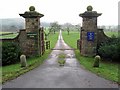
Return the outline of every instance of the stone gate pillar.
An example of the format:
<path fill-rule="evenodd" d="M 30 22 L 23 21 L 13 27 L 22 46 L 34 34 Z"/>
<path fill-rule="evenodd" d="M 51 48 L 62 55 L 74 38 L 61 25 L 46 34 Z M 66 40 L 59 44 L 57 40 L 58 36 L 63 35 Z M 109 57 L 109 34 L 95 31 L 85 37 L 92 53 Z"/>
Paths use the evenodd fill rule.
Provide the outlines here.
<path fill-rule="evenodd" d="M 88 10 L 83 13 L 79 14 L 79 16 L 83 18 L 81 32 L 80 41 L 81 45 L 80 43 L 80 49 L 81 55 L 88 56 L 92 56 L 96 55 L 97 41 L 97 31 L 98 33 L 97 26 L 97 17 L 101 15 L 101 13 L 97 13 L 96 11 L 92 11 L 93 7 L 92 9 L 92 6 L 88 6 L 87 9 Z"/>
<path fill-rule="evenodd" d="M 40 40 L 40 31 L 39 33 L 40 25 L 40 18 L 44 16 L 45 15 L 38 13 L 40 12 L 35 11 L 35 7 L 33 6 L 32 5 L 29 9 L 29 11 L 27 11 L 23 14 L 18 14 L 21 16 L 24 18 L 25 18 L 25 27 L 26 31 L 27 39 L 25 43 L 26 47 L 25 50 L 25 54 L 29 55 L 27 56 L 36 55 L 40 55 L 41 52 L 40 47 L 41 47 Z"/>

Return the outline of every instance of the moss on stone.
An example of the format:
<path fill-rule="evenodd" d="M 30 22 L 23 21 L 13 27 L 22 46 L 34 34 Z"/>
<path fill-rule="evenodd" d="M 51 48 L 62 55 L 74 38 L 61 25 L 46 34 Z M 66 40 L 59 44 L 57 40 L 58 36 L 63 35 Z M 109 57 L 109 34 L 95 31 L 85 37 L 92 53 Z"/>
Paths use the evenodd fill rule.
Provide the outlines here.
<path fill-rule="evenodd" d="M 87 7 L 87 11 L 92 11 L 93 9 L 94 8 L 90 5 Z"/>
<path fill-rule="evenodd" d="M 35 7 L 34 6 L 30 6 L 29 9 L 31 11 L 35 11 Z"/>
<path fill-rule="evenodd" d="M 101 59 L 99 55 L 96 55 L 94 59 L 94 62 L 93 67 L 99 67 L 99 63 Z"/>

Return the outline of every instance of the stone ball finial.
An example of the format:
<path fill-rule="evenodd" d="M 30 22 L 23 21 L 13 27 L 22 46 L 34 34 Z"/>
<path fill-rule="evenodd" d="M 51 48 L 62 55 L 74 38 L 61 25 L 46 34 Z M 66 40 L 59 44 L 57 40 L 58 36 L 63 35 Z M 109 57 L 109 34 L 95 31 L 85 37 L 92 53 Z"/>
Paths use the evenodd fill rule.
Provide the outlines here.
<path fill-rule="evenodd" d="M 35 7 L 34 6 L 30 6 L 29 9 L 31 11 L 35 11 Z"/>
<path fill-rule="evenodd" d="M 87 7 L 87 11 L 92 11 L 93 9 L 94 8 L 90 5 Z"/>

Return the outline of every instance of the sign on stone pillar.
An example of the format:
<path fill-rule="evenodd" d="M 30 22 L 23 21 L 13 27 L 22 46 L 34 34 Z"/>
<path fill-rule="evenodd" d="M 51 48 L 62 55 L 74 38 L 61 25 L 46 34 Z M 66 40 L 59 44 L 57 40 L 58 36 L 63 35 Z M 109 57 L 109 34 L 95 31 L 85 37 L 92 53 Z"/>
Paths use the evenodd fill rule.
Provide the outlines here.
<path fill-rule="evenodd" d="M 87 32 L 87 40 L 90 41 L 94 41 L 94 35 L 95 37 L 94 32 Z"/>
<path fill-rule="evenodd" d="M 21 16 L 24 18 L 25 18 L 25 27 L 27 36 L 26 45 L 25 43 L 26 47 L 27 48 L 25 48 L 27 52 L 26 51 L 26 55 L 30 56 L 33 55 L 40 55 L 41 50 L 40 49 L 40 35 L 39 31 L 40 27 L 40 18 L 44 16 L 45 15 L 38 13 L 40 12 L 35 11 L 35 7 L 34 6 L 30 6 L 29 11 L 27 11 L 23 14 L 18 14 Z"/>
<path fill-rule="evenodd" d="M 93 7 L 92 9 L 92 6 L 88 6 L 87 9 L 88 10 L 83 13 L 79 14 L 79 16 L 83 18 L 82 27 L 81 31 L 81 35 L 80 40 L 81 44 L 80 47 L 81 45 L 80 51 L 82 55 L 87 56 L 92 56 L 96 55 L 97 41 L 97 31 L 98 33 L 97 28 L 97 17 L 101 15 L 101 13 L 97 13 L 96 11 L 92 11 Z"/>

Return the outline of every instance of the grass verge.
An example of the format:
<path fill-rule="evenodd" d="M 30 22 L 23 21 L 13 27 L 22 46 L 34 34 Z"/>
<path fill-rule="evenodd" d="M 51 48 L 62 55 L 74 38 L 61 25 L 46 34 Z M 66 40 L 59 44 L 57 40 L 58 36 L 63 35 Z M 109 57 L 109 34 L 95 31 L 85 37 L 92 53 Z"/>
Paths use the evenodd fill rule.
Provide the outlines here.
<path fill-rule="evenodd" d="M 0 39 L 11 39 L 15 38 L 18 34 L 19 33 L 12 33 L 14 34 L 4 35 L 0 36 Z"/>
<path fill-rule="evenodd" d="M 75 50 L 75 54 L 77 59 L 83 67 L 84 67 L 90 71 L 102 77 L 112 81 L 116 82 L 120 84 L 119 76 L 117 75 L 119 75 L 118 72 L 119 68 L 118 67 L 119 64 L 117 63 L 109 62 L 101 61 L 100 63 L 100 67 L 98 68 L 94 68 L 93 66 L 94 58 L 92 57 L 87 57 L 81 56 L 79 50 Z M 77 32 L 71 32 L 68 36 L 66 32 L 62 32 L 63 38 L 64 40 L 70 47 L 75 48 L 76 48 L 77 41 L 76 43 L 77 39 L 79 39 L 79 33 Z"/>
<path fill-rule="evenodd" d="M 59 33 L 57 31 L 56 34 L 51 33 L 50 35 L 49 33 L 48 39 L 50 42 L 50 47 L 51 49 L 55 47 L 56 41 L 57 43 Z"/>
<path fill-rule="evenodd" d="M 48 55 L 50 54 L 50 50 L 47 50 L 43 56 L 39 57 L 40 56 L 36 57 L 30 58 L 27 60 L 28 66 L 25 68 L 21 68 L 19 63 L 15 64 L 2 67 L 2 83 L 4 83 L 9 80 L 13 79 L 25 73 L 26 72 L 27 72 L 33 69 L 42 64 L 45 59 L 47 59 Z"/>
<path fill-rule="evenodd" d="M 69 34 L 69 36 L 67 32 L 68 31 L 63 31 L 62 34 L 64 41 L 72 48 L 77 48 L 77 41 L 80 37 L 80 32 L 76 31 L 72 32 L 74 31 L 70 31 Z"/>
<path fill-rule="evenodd" d="M 85 57 L 81 55 L 80 54 L 79 50 L 76 50 L 75 53 L 77 59 L 80 63 L 82 65 L 87 69 L 96 74 L 97 74 L 97 75 L 112 81 L 116 82 L 120 84 L 120 82 L 118 76 L 118 66 L 119 64 L 118 63 L 114 63 L 105 61 L 100 61 L 100 67 L 98 68 L 93 67 L 94 59 L 93 57 Z"/>
<path fill-rule="evenodd" d="M 46 50 L 43 56 L 39 57 L 40 56 L 34 57 L 30 57 L 32 58 L 27 59 L 28 66 L 26 68 L 22 68 L 20 67 L 20 63 L 10 65 L 6 66 L 0 67 L 1 70 L 2 68 L 2 72 L 1 71 L 0 74 L 2 73 L 2 78 L 2 80 L 0 76 L 1 82 L 0 80 L 1 83 L 5 83 L 6 81 L 14 79 L 19 76 L 37 67 L 43 63 L 45 59 L 47 59 L 51 51 L 52 50 Z M 54 47 L 56 42 L 57 42 L 58 36 L 58 32 L 57 34 L 51 35 L 49 35 L 49 39 L 51 42 L 51 47 L 53 48 Z"/>

